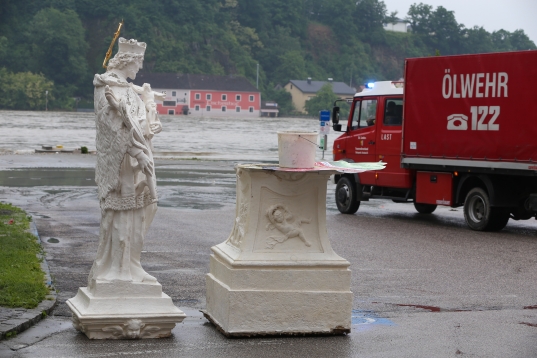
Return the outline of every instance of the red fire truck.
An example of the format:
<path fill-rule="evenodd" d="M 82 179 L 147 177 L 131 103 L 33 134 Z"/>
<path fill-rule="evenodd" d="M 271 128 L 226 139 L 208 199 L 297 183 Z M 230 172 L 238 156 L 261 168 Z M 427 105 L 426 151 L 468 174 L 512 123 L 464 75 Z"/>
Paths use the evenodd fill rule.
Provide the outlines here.
<path fill-rule="evenodd" d="M 387 163 L 385 170 L 336 176 L 336 204 L 341 213 L 354 214 L 362 201 L 373 199 L 388 199 L 401 203 L 412 202 L 419 213 L 430 214 L 440 205 L 455 207 L 464 206 L 464 218 L 471 229 L 481 231 L 497 231 L 504 228 L 509 219 L 524 220 L 536 217 L 537 209 L 537 100 L 533 100 L 533 90 L 537 82 L 537 51 L 515 52 L 406 59 L 404 82 L 375 82 L 374 87 L 356 94 L 352 100 L 350 114 L 344 130 L 339 122 L 339 108 L 336 103 L 332 113 L 333 129 L 345 132 L 335 140 L 333 148 L 334 159 L 352 162 L 367 162 L 382 161 Z"/>

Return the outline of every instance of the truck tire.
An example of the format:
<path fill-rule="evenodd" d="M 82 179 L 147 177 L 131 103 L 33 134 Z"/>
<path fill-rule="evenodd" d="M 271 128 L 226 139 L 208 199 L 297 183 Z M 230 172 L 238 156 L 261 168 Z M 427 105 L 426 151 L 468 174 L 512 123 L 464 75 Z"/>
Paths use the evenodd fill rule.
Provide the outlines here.
<path fill-rule="evenodd" d="M 492 207 L 491 208 L 488 194 L 482 188 L 474 188 L 468 192 L 465 200 L 464 209 L 464 216 L 467 224 L 472 230 L 481 231 L 498 231 L 503 229 L 506 225 L 509 219 L 509 212 L 506 208 Z"/>
<path fill-rule="evenodd" d="M 339 211 L 344 214 L 354 214 L 359 209 L 360 203 L 357 199 L 357 185 L 347 177 L 343 176 L 338 182 L 336 187 L 335 194 L 336 205 L 337 205 Z"/>
<path fill-rule="evenodd" d="M 437 206 L 438 205 L 433 204 L 429 204 L 419 203 L 414 202 L 414 206 L 418 213 L 423 214 L 430 214 L 434 212 L 436 210 Z"/>
<path fill-rule="evenodd" d="M 495 217 L 489 231 L 499 231 L 503 229 L 507 224 L 510 218 L 510 213 L 508 209 L 504 208 L 493 208 L 495 211 L 494 215 Z"/>

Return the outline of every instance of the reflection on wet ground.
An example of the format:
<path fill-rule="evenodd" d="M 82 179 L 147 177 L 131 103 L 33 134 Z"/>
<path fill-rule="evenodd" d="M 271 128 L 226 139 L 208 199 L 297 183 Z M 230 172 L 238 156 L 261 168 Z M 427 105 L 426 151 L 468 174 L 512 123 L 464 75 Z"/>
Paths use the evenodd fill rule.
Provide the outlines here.
<path fill-rule="evenodd" d="M 157 180 L 159 196 L 159 206 L 198 210 L 209 209 L 218 209 L 228 205 L 235 205 L 235 175 L 232 164 L 227 167 L 213 170 L 188 168 L 184 169 L 157 169 Z M 26 188 L 24 192 L 32 191 L 41 192 L 42 196 L 40 200 L 44 202 L 70 200 L 81 195 L 87 194 L 89 187 L 95 188 L 92 192 L 97 200 L 94 169 L 88 168 L 67 168 L 45 169 L 40 168 L 36 169 L 20 169 L 4 171 L 0 171 L 0 187 L 15 188 Z"/>
<path fill-rule="evenodd" d="M 233 162 L 221 162 L 208 164 L 203 162 L 197 162 L 193 164 L 181 165 L 181 163 L 174 163 L 170 165 L 162 164 L 156 169 L 159 198 L 159 206 L 181 209 L 200 210 L 218 209 L 235 205 L 236 193 L 236 180 Z M 94 168 L 25 168 L 0 171 L 0 194 L 3 188 L 19 188 L 27 194 L 32 191 L 36 195 L 41 195 L 40 200 L 45 204 L 51 202 L 61 202 L 82 197 L 97 200 Z M 332 211 L 337 211 L 334 201 L 334 185 L 329 182 L 328 187 L 327 210 Z"/>
<path fill-rule="evenodd" d="M 82 168 L 78 168 L 44 169 L 40 168 L 38 169 L 20 169 L 5 171 L 0 171 L 0 185 L 8 187 L 25 187 L 48 186 L 95 186 L 94 178 L 95 176 L 94 169 Z"/>

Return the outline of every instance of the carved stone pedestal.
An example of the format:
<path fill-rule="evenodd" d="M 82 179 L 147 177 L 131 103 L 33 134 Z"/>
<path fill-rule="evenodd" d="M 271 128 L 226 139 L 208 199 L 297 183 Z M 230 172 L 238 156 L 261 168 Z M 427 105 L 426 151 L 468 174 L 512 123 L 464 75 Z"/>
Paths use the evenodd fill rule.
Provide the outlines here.
<path fill-rule="evenodd" d="M 277 169 L 269 170 L 267 166 L 240 165 L 236 167 L 237 177 L 237 203 L 235 225 L 227 241 L 213 247 L 210 262 L 210 272 L 206 277 L 207 307 L 203 314 L 227 336 L 326 334 L 341 334 L 351 332 L 352 294 L 350 287 L 351 274 L 348 261 L 340 257 L 332 250 L 326 231 L 326 187 L 328 178 L 334 171 L 311 170 L 300 172 L 291 172 Z"/>
<path fill-rule="evenodd" d="M 93 281 L 91 288 L 81 287 L 75 297 L 70 299 L 66 302 L 73 314 L 73 323 L 75 328 L 84 333 L 91 339 L 123 339 L 156 338 L 169 337 L 176 323 L 181 323 L 186 316 L 183 312 L 173 305 L 171 298 L 162 291 L 162 286 L 157 282 Z"/>

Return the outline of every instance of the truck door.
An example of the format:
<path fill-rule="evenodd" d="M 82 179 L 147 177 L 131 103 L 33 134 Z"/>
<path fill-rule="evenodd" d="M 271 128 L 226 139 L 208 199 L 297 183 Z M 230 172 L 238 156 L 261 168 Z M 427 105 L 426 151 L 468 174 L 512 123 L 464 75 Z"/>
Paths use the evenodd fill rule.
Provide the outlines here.
<path fill-rule="evenodd" d="M 357 162 L 375 162 L 379 160 L 376 157 L 376 129 L 378 124 L 377 117 L 377 97 L 373 98 L 367 98 L 359 99 L 354 102 L 352 121 L 350 124 L 350 137 L 347 146 L 348 157 Z M 369 171 L 359 174 L 361 184 L 366 184 L 375 185 L 375 172 Z"/>
<path fill-rule="evenodd" d="M 401 152 L 402 130 L 403 97 L 391 97 L 380 97 L 378 113 L 380 114 L 377 126 L 376 155 L 376 161 L 381 160 L 387 163 L 386 168 L 377 173 L 376 185 L 387 187 L 410 188 L 413 184 L 408 170 L 401 168 L 400 161 Z"/>

